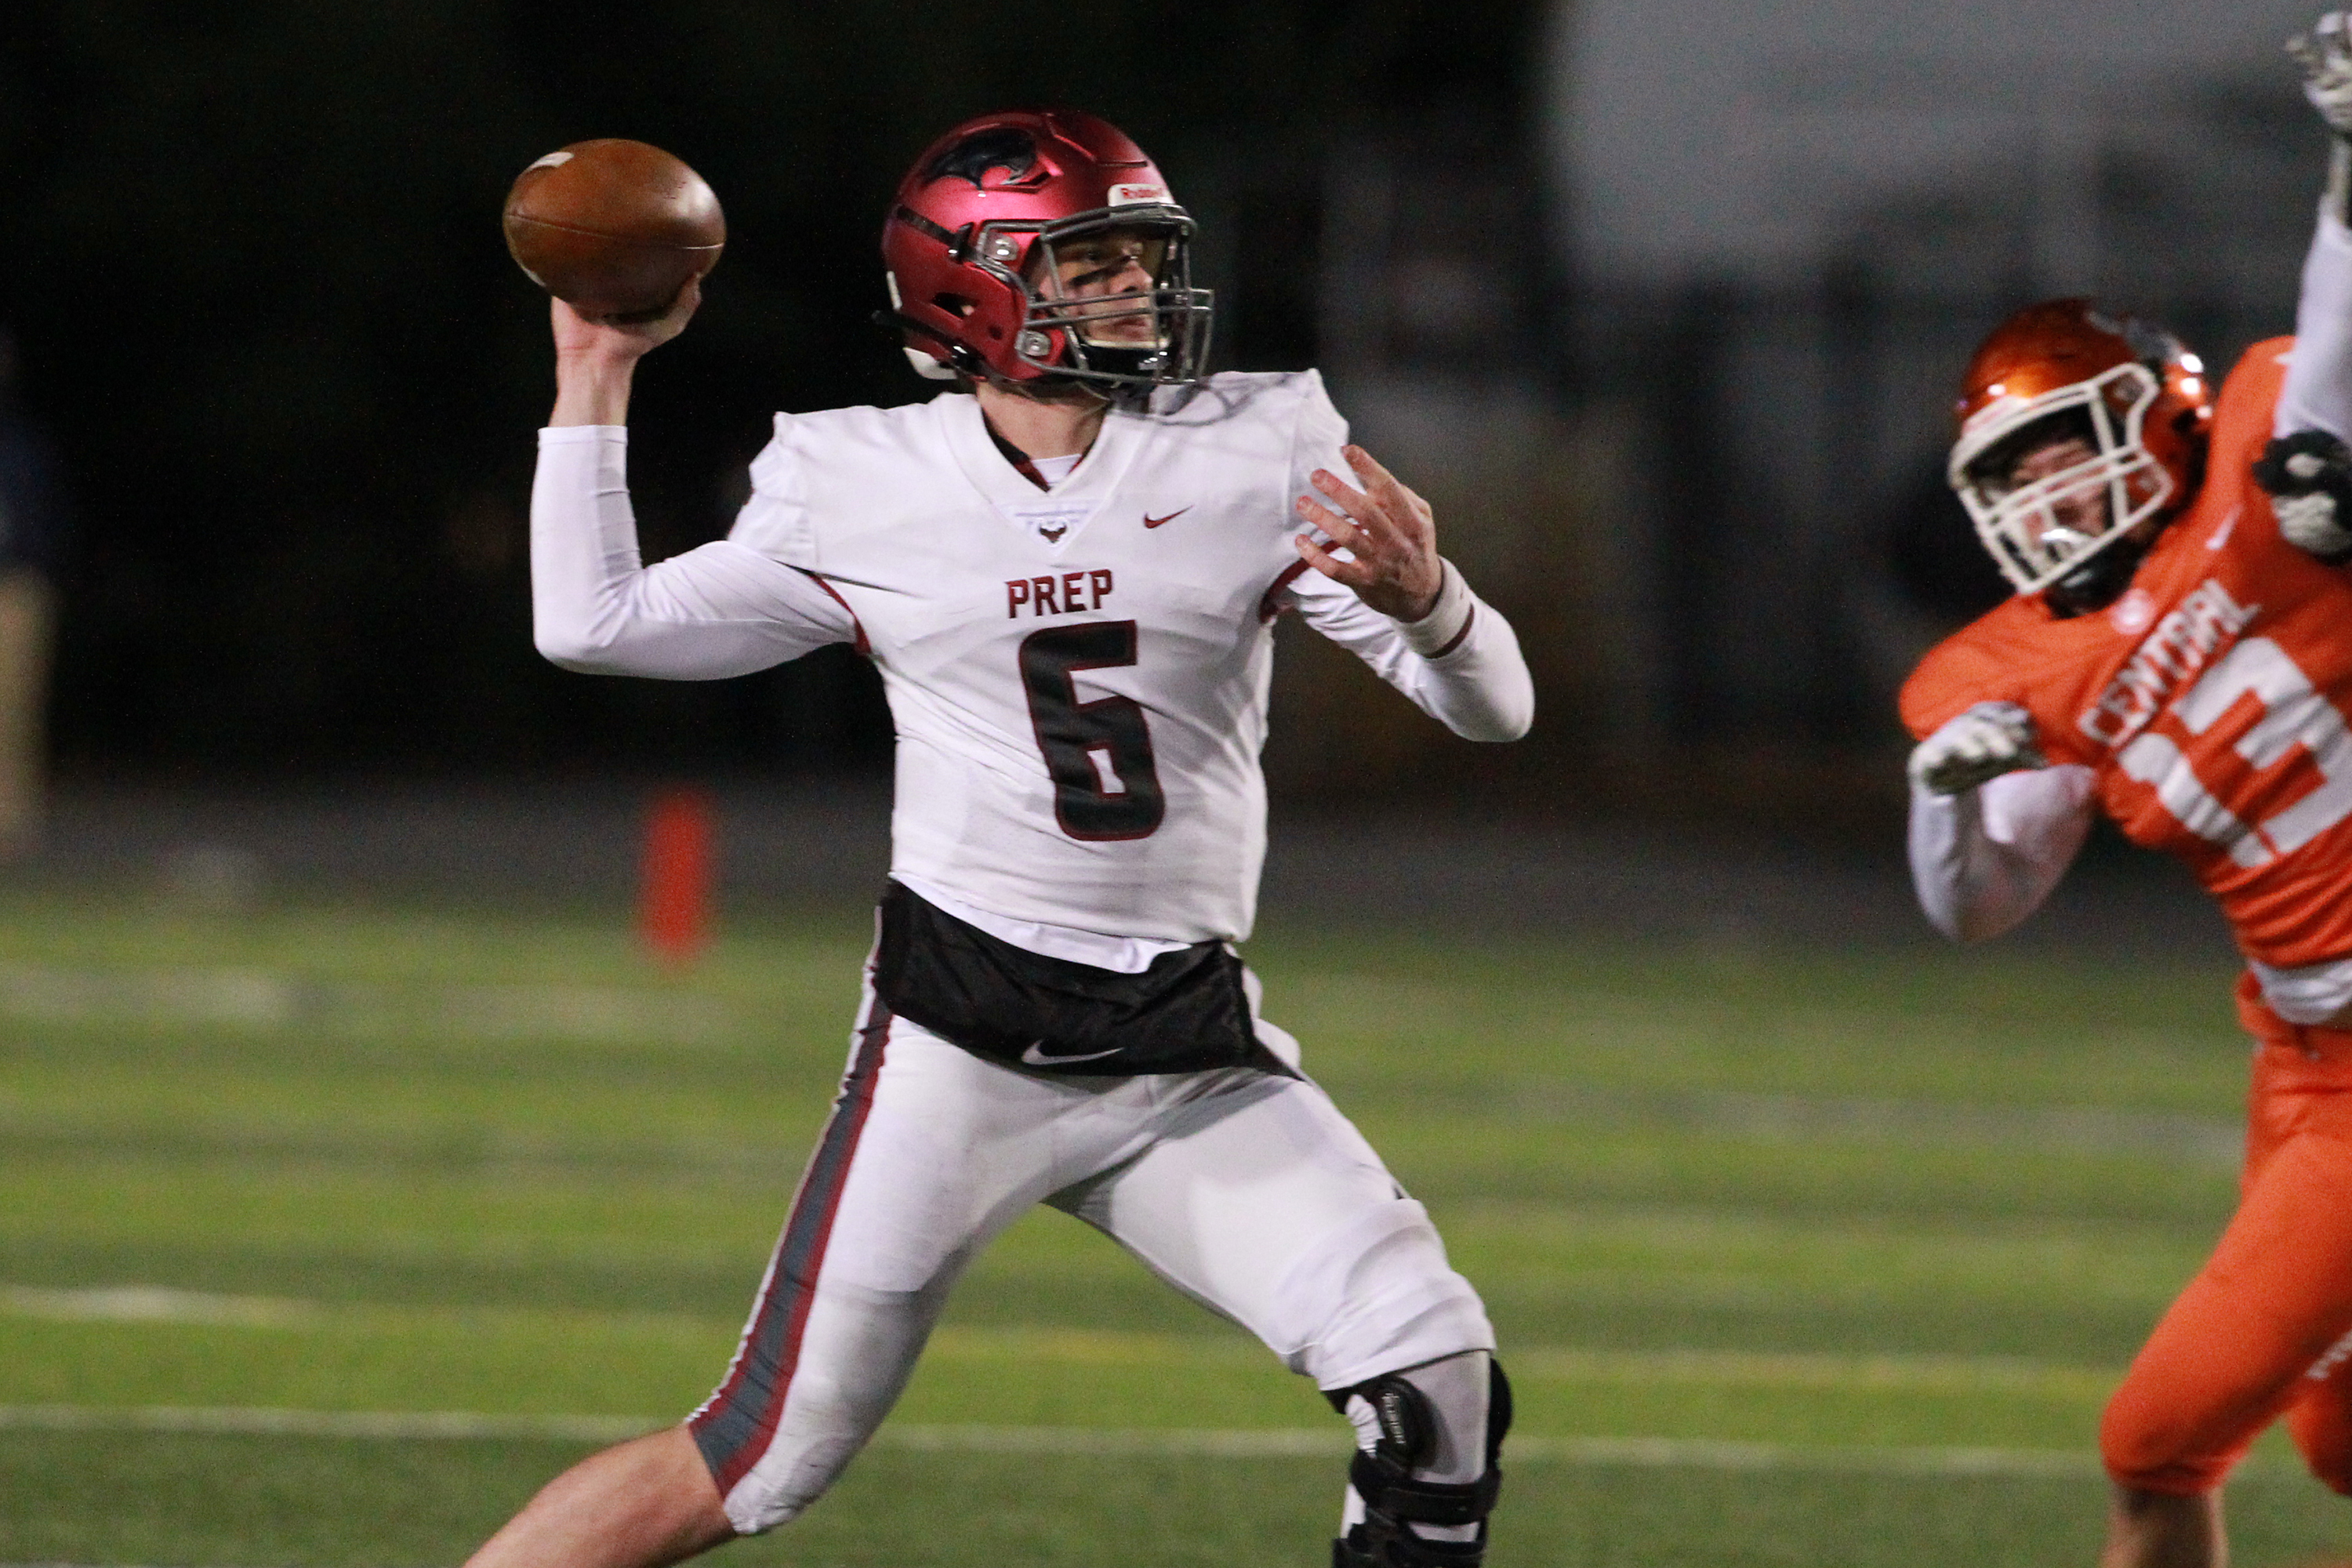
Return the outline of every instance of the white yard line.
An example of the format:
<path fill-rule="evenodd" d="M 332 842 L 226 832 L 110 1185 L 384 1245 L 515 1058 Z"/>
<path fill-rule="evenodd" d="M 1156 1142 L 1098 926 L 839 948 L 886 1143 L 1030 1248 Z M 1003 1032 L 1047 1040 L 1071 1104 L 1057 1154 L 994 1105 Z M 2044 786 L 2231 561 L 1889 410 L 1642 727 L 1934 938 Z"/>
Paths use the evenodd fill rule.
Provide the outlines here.
<path fill-rule="evenodd" d="M 306 1436 L 362 1438 L 417 1439 L 534 1438 L 586 1442 L 617 1442 L 670 1424 L 659 1419 L 614 1416 L 431 1412 L 326 1411 L 276 1407 L 0 1405 L 0 1431 L 121 1431 L 248 1436 Z"/>
<path fill-rule="evenodd" d="M 317 1324 L 328 1315 L 318 1304 L 302 1300 L 221 1294 L 145 1285 L 68 1289 L 0 1285 L 0 1314 L 71 1321 L 140 1321 L 271 1327 Z"/>
<path fill-rule="evenodd" d="M 669 1424 L 644 1417 L 446 1412 L 342 1412 L 261 1407 L 0 1405 L 0 1431 L 138 1431 L 184 1434 L 393 1439 L 538 1439 L 590 1443 L 619 1441 Z M 2071 1451 L 1992 1448 L 1824 1447 L 1667 1438 L 1547 1437 L 1512 1438 L 1507 1452 L 1515 1462 L 1732 1471 L 1785 1470 L 2030 1479 L 2096 1477 L 2100 1467 L 2096 1455 Z M 877 1435 L 877 1446 L 920 1452 L 1075 1456 L 1107 1455 L 1224 1458 L 1340 1458 L 1348 1451 L 1346 1429 L 1158 1429 L 892 1424 Z"/>
<path fill-rule="evenodd" d="M 424 1028 L 474 1038 L 542 1037 L 697 1044 L 725 1037 L 741 1026 L 732 1008 L 714 997 L 646 989 L 530 985 L 405 985 L 315 980 L 250 969 L 80 970 L 0 963 L 0 1017 L 32 1023 L 142 1025 L 167 1027 L 205 1026 L 268 1032 L 326 1026 L 367 1035 Z"/>
<path fill-rule="evenodd" d="M 1549 1381 L 1616 1384 L 1979 1394 L 1993 1392 L 2103 1402 L 2123 1369 L 2040 1362 L 2021 1357 L 1905 1353 L 1767 1352 L 1706 1350 L 1619 1351 L 1541 1345 L 1517 1347 L 1509 1358 L 1515 1374 Z M 398 1321 L 439 1325 L 490 1315 L 483 1310 L 386 1307 L 205 1292 L 149 1285 L 59 1289 L 0 1283 L 0 1316 L 68 1321 L 191 1324 L 324 1331 Z M 934 1355 L 1082 1363 L 1255 1363 L 1261 1352 L 1243 1342 L 1144 1333 L 950 1326 L 934 1336 Z"/>

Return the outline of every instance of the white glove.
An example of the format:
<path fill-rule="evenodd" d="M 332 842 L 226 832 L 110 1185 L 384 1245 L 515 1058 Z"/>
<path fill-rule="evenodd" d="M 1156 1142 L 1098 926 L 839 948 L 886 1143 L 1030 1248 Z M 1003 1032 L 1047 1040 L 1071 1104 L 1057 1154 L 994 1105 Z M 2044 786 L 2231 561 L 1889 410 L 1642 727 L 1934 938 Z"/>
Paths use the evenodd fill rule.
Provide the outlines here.
<path fill-rule="evenodd" d="M 2340 560 L 2352 552 L 2352 534 L 2338 519 L 2336 499 L 2323 490 L 2305 495 L 2275 497 L 2272 505 L 2284 539 L 2321 560 Z"/>
<path fill-rule="evenodd" d="M 2270 496 L 2283 538 L 2320 560 L 2336 565 L 2352 558 L 2352 448 L 2329 433 L 2315 429 L 2294 432 L 2271 442 L 2251 469 L 2252 478 Z"/>
<path fill-rule="evenodd" d="M 2034 744 L 2032 719 L 2023 708 L 2009 702 L 1984 702 L 1972 706 L 1943 725 L 1911 752 L 1907 772 L 1914 784 L 1936 795 L 1960 795 L 2006 773 L 2047 766 L 2046 760 Z"/>
<path fill-rule="evenodd" d="M 2347 37 L 2347 13 L 2335 10 L 2321 16 L 2310 33 L 2291 38 L 2285 47 L 2305 73 L 2305 95 L 2337 136 L 2352 137 L 2352 37 Z"/>

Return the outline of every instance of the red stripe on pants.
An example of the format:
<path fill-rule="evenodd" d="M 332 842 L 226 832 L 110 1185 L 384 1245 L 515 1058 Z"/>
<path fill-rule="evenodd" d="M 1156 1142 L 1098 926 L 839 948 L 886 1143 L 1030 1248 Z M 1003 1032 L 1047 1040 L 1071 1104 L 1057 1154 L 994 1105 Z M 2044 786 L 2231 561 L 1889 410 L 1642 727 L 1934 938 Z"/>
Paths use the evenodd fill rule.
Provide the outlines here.
<path fill-rule="evenodd" d="M 722 1387 L 688 1421 L 690 1430 L 723 1497 L 755 1467 L 773 1439 L 794 1373 L 835 1218 L 871 1106 L 893 1016 L 878 999 L 873 1003 L 835 1107 L 803 1179 L 777 1246 L 761 1297 Z"/>

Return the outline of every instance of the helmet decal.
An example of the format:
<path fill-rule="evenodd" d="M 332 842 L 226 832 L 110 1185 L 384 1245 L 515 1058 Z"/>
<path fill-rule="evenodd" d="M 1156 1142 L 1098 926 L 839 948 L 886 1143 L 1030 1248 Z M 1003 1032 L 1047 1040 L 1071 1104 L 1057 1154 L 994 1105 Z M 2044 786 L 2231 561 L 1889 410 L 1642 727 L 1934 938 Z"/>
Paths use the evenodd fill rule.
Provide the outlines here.
<path fill-rule="evenodd" d="M 997 126 L 984 129 L 956 141 L 931 159 L 921 174 L 925 183 L 951 177 L 962 179 L 977 189 L 984 188 L 986 174 L 994 169 L 1005 170 L 1006 183 L 1018 183 L 1036 170 L 1039 159 L 1035 141 L 1027 131 L 1016 126 Z"/>

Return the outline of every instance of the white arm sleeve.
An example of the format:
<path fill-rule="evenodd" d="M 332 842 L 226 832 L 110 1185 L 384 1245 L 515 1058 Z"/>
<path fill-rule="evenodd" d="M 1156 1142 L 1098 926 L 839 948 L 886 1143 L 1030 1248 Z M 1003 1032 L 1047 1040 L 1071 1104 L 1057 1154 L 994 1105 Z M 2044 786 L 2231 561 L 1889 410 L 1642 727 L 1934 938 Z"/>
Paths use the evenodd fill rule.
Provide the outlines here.
<path fill-rule="evenodd" d="M 2352 443 L 2352 235 L 2338 217 L 2323 208 L 2302 275 L 2294 344 L 2275 412 L 2273 436 L 2284 436 L 2298 430 L 2319 429 Z"/>
<path fill-rule="evenodd" d="M 1519 739 L 1532 724 L 1534 703 L 1531 678 L 1510 623 L 1471 593 L 1449 562 L 1444 567 L 1447 581 L 1438 606 L 1424 622 L 1407 626 L 1363 604 L 1350 589 L 1308 568 L 1286 590 L 1306 621 L 1323 635 L 1354 653 L 1385 680 L 1457 734 L 1473 741 L 1505 742 Z M 1423 652 L 1414 647 L 1428 622 L 1446 630 L 1452 646 Z"/>
<path fill-rule="evenodd" d="M 2032 913 L 2054 889 L 2084 843 L 2090 826 L 2094 773 L 2085 766 L 2067 764 L 2005 773 L 1977 788 L 1947 796 L 1914 784 L 1909 808 L 1908 850 L 1915 888 L 1926 918 L 1943 934 L 1957 942 L 1976 942 L 2001 934 Z"/>
<path fill-rule="evenodd" d="M 642 567 L 626 479 L 626 431 L 623 426 L 572 426 L 542 429 L 531 510 L 531 564 L 535 645 L 545 658 L 567 669 L 680 679 L 709 679 L 745 674 L 788 661 L 825 644 L 856 638 L 856 618 L 814 577 L 733 541 L 717 541 L 650 567 Z"/>

